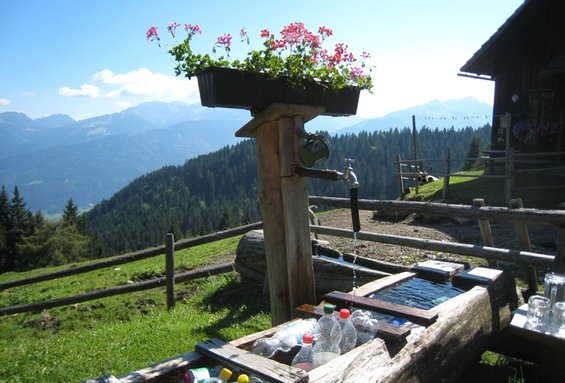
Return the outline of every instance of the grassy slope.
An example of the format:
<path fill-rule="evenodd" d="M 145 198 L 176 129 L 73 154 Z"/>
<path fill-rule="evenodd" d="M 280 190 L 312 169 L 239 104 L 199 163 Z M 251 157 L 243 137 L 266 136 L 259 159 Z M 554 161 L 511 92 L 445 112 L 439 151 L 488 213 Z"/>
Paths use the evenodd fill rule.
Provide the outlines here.
<path fill-rule="evenodd" d="M 214 337 L 230 340 L 270 327 L 269 305 L 262 297 L 262 286 L 240 279 L 236 272 L 176 285 L 177 304 L 173 310 L 167 312 L 164 288 L 106 298 L 49 310 L 39 313 L 17 314 L 0 318 L 0 382 L 26 382 L 30 381 L 61 382 L 79 381 L 102 375 L 118 375 L 141 368 L 174 355 L 193 350 L 197 342 Z M 7 290 L 0 292 L 0 307 L 77 294 L 91 290 L 109 287 L 164 274 L 164 256 L 111 268 Z M 239 237 L 175 253 L 177 269 L 190 269 L 206 264 L 225 261 L 234 254 Z M 56 269 L 52 268 L 20 273 L 0 274 L 0 281 L 17 279 Z"/>
<path fill-rule="evenodd" d="M 504 196 L 504 180 L 501 178 L 478 178 L 450 176 L 449 190 L 447 198 L 450 203 L 471 204 L 474 198 L 484 198 L 486 206 L 507 206 Z M 552 191 L 547 189 L 533 189 L 531 190 L 519 190 L 513 192 L 512 198 L 521 198 L 525 208 L 555 209 L 558 203 L 563 202 L 563 189 L 556 189 Z M 443 179 L 438 182 L 434 182 L 420 186 L 418 195 L 413 189 L 406 197 L 406 199 L 414 200 L 429 201 L 442 198 L 443 188 Z M 561 185 L 565 184 L 565 178 L 561 178 L 545 174 L 526 175 L 522 175 L 515 186 L 520 187 L 536 185 Z M 464 173 L 468 175 L 482 175 L 483 170 L 466 172 Z"/>

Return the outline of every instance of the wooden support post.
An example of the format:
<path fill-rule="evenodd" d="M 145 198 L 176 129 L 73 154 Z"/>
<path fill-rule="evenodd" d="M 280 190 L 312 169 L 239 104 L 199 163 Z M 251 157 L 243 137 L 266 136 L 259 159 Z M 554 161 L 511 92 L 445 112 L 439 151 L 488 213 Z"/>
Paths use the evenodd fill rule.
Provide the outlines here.
<path fill-rule="evenodd" d="M 175 304 L 175 280 L 174 249 L 174 234 L 169 232 L 166 236 L 166 241 L 165 245 L 166 249 L 166 295 L 167 309 L 171 309 Z"/>
<path fill-rule="evenodd" d="M 559 273 L 565 273 L 565 227 L 558 227 L 558 236 L 557 251 L 555 257 L 555 271 Z"/>
<path fill-rule="evenodd" d="M 447 151 L 446 168 L 446 173 L 444 177 L 443 188 L 443 193 L 442 197 L 445 202 L 447 199 L 448 194 L 450 177 L 451 169 L 451 150 L 449 147 Z"/>
<path fill-rule="evenodd" d="M 398 182 L 399 190 L 399 195 L 401 199 L 403 199 L 404 193 L 404 186 L 402 176 L 402 171 L 401 156 L 397 154 L 396 158 L 397 166 Z"/>
<path fill-rule="evenodd" d="M 521 251 L 531 252 L 531 245 L 529 237 L 529 233 L 526 224 L 522 222 L 515 222 L 514 225 L 517 238 Z M 527 265 L 525 268 L 528 284 L 528 288 L 529 292 L 536 292 L 538 288 L 537 275 L 535 267 Z M 509 209 L 519 209 L 523 208 L 523 203 L 521 197 L 516 199 L 511 199 L 509 202 Z"/>
<path fill-rule="evenodd" d="M 478 220 L 481 235 L 484 246 L 494 247 L 493 238 L 489 220 Z M 472 202 L 473 207 L 479 208 L 485 206 L 484 199 L 476 198 Z M 493 259 L 488 259 L 488 263 L 489 267 L 498 268 L 498 262 Z"/>
<path fill-rule="evenodd" d="M 512 191 L 514 184 L 514 162 L 513 149 L 509 147 L 506 152 L 505 169 L 505 201 L 509 202 L 512 197 Z"/>
<path fill-rule="evenodd" d="M 293 318 L 295 307 L 307 303 L 315 304 L 315 290 L 308 212 L 307 180 L 294 175 L 293 166 L 296 162 L 299 137 L 304 133 L 304 122 L 322 113 L 324 108 L 281 104 L 273 104 L 236 133 L 237 136 L 256 137 L 259 189 L 265 242 L 267 273 L 271 310 L 272 324 L 277 325 Z"/>

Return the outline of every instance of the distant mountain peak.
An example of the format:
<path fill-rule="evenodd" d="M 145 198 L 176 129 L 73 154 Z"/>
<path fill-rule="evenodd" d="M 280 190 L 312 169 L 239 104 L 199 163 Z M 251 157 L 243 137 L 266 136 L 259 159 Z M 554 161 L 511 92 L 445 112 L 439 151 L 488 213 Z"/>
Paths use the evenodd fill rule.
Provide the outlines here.
<path fill-rule="evenodd" d="M 433 129 L 437 128 L 441 129 L 448 128 L 461 129 L 467 127 L 478 128 L 492 123 L 492 106 L 484 102 L 479 101 L 473 97 L 466 97 L 461 99 L 440 100 L 436 99 L 426 103 L 402 110 L 396 111 L 379 118 L 368 119 L 360 123 L 337 131 L 338 134 L 345 134 L 358 133 L 364 131 L 368 132 L 395 129 L 412 128 L 412 116 L 415 116 L 417 128 L 427 127 Z"/>

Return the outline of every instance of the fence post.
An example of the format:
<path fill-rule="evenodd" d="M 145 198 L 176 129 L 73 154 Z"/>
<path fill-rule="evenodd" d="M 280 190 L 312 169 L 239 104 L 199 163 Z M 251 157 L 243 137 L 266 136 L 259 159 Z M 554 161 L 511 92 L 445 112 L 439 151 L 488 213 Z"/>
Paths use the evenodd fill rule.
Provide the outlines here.
<path fill-rule="evenodd" d="M 511 200 L 512 196 L 512 190 L 514 182 L 514 152 L 513 148 L 509 148 L 506 152 L 505 169 L 505 199 L 507 203 Z"/>
<path fill-rule="evenodd" d="M 532 252 L 527 226 L 524 222 L 515 222 L 514 225 L 517 238 L 521 251 Z M 528 284 L 528 290 L 533 293 L 537 291 L 538 286 L 537 279 L 537 275 L 535 267 L 531 266 L 526 266 L 525 268 Z M 519 209 L 523 208 L 523 203 L 521 198 L 518 198 L 509 200 L 509 209 Z"/>
<path fill-rule="evenodd" d="M 493 237 L 489 220 L 478 220 L 481 235 L 484 246 L 494 247 Z M 475 198 L 472 202 L 473 207 L 479 208 L 485 206 L 485 200 L 480 198 Z M 489 267 L 498 268 L 498 262 L 495 260 L 488 259 L 488 263 Z"/>
<path fill-rule="evenodd" d="M 400 197 L 402 199 L 404 195 L 404 189 L 402 175 L 402 171 L 401 156 L 399 155 L 396 156 L 397 168 L 398 178 L 398 182 Z"/>
<path fill-rule="evenodd" d="M 559 273 L 565 273 L 565 227 L 561 226 L 558 229 L 558 236 L 557 249 L 555 257 L 556 257 L 555 266 L 555 271 Z"/>
<path fill-rule="evenodd" d="M 166 249 L 166 291 L 167 309 L 174 307 L 175 301 L 175 293 L 174 268 L 175 270 L 174 261 L 174 234 L 169 232 L 166 236 L 166 241 L 165 245 Z"/>
<path fill-rule="evenodd" d="M 447 149 L 446 170 L 446 175 L 444 176 L 443 189 L 443 193 L 442 198 L 445 202 L 447 199 L 449 185 L 451 169 L 451 152 L 450 148 Z"/>

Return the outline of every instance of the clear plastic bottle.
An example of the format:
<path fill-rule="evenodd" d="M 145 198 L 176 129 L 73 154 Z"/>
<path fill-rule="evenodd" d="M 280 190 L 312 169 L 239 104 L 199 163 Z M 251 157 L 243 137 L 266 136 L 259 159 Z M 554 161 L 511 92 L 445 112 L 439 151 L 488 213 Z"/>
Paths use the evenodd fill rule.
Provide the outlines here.
<path fill-rule="evenodd" d="M 227 383 L 230 378 L 232 374 L 232 371 L 226 368 L 222 368 L 219 373 L 219 376 L 216 377 L 216 376 L 201 380 L 198 382 L 205 383 Z"/>
<path fill-rule="evenodd" d="M 313 348 L 313 353 L 314 367 L 317 367 L 326 363 L 340 355 L 340 350 L 339 346 L 341 339 L 341 329 L 339 323 L 333 314 L 334 310 L 334 306 L 330 304 L 326 304 L 324 307 L 324 314 L 318 321 L 316 327 L 316 342 Z"/>
<path fill-rule="evenodd" d="M 304 334 L 302 340 L 302 347 L 293 359 L 290 365 L 295 367 L 300 368 L 306 371 L 309 371 L 314 368 L 313 350 L 312 346 L 313 340 L 313 334 Z"/>
<path fill-rule="evenodd" d="M 340 309 L 340 318 L 339 322 L 341 329 L 341 334 L 340 349 L 341 355 L 355 348 L 357 341 L 357 331 L 354 326 L 353 322 L 350 319 L 350 311 L 347 309 Z"/>

